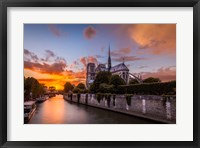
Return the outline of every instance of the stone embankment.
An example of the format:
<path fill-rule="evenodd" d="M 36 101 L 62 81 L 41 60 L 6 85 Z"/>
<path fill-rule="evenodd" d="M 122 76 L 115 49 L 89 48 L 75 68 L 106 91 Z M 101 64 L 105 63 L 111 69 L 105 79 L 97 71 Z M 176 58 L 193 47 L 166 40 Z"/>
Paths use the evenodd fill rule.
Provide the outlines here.
<path fill-rule="evenodd" d="M 105 97 L 101 98 L 103 99 L 98 100 L 96 95 L 94 94 L 79 94 L 81 95 L 73 94 L 71 95 L 65 94 L 63 95 L 65 100 L 90 106 L 97 107 L 103 109 L 109 110 L 121 113 L 139 117 L 154 120 L 159 122 L 166 123 L 175 124 L 176 122 L 176 96 L 166 96 L 146 95 L 133 95 L 130 99 L 129 103 L 126 102 L 128 102 L 125 95 L 116 95 L 115 97 L 111 96 L 109 99 Z"/>

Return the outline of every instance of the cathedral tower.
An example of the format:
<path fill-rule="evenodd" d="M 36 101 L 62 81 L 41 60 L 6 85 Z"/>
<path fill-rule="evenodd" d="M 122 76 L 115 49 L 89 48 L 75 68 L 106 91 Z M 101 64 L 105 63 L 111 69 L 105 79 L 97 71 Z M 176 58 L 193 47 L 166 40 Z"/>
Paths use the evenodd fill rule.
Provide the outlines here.
<path fill-rule="evenodd" d="M 89 87 L 93 82 L 95 78 L 95 64 L 93 63 L 88 63 L 87 66 L 86 80 L 86 85 L 88 89 Z"/>
<path fill-rule="evenodd" d="M 111 63 L 110 50 L 110 44 L 109 46 L 108 59 L 108 71 L 110 71 L 111 67 Z"/>

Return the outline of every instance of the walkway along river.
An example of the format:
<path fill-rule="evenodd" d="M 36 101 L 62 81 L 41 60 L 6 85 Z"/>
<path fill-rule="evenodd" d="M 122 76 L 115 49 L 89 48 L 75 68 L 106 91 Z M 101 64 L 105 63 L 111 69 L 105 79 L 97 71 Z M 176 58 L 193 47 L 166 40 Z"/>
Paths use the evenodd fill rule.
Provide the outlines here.
<path fill-rule="evenodd" d="M 42 103 L 37 105 L 37 109 L 31 120 L 30 119 L 29 124 L 155 124 L 159 122 L 157 122 L 145 119 L 122 114 L 97 108 L 79 104 L 79 105 L 75 103 L 71 103 L 65 100 L 64 100 L 62 95 L 56 95 L 55 97 L 51 98 L 46 101 Z"/>

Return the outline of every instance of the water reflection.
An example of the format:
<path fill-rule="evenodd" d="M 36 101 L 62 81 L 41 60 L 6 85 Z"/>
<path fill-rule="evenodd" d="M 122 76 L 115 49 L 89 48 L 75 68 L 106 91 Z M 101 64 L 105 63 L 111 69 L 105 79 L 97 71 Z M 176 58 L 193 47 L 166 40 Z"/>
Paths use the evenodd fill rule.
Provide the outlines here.
<path fill-rule="evenodd" d="M 113 112 L 100 109 L 83 105 L 78 105 L 74 103 L 70 103 L 70 102 L 64 100 L 62 95 L 58 95 L 54 97 L 49 99 L 43 103 L 39 104 L 38 106 L 35 114 L 29 122 L 29 124 L 121 124 L 119 123 L 128 124 L 153 124 L 158 123 L 153 121 L 139 118 L 126 115 Z"/>

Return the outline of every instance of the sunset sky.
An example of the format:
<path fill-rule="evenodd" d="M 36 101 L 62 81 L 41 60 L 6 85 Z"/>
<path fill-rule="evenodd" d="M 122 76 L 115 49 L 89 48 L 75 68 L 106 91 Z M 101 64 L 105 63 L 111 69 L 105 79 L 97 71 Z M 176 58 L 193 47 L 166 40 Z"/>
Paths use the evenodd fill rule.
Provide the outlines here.
<path fill-rule="evenodd" d="M 67 82 L 77 85 L 79 82 L 85 83 L 86 73 L 86 64 L 90 62 L 107 64 L 108 54 L 108 48 L 110 43 L 112 66 L 113 66 L 122 62 L 124 57 L 125 64 L 129 67 L 131 73 L 136 74 L 141 74 L 143 79 L 149 77 L 158 77 L 163 81 L 176 80 L 176 24 L 24 24 L 24 71 L 25 77 L 34 77 L 41 83 L 45 84 L 47 86 L 54 86 L 58 89 L 63 89 L 63 85 Z"/>

